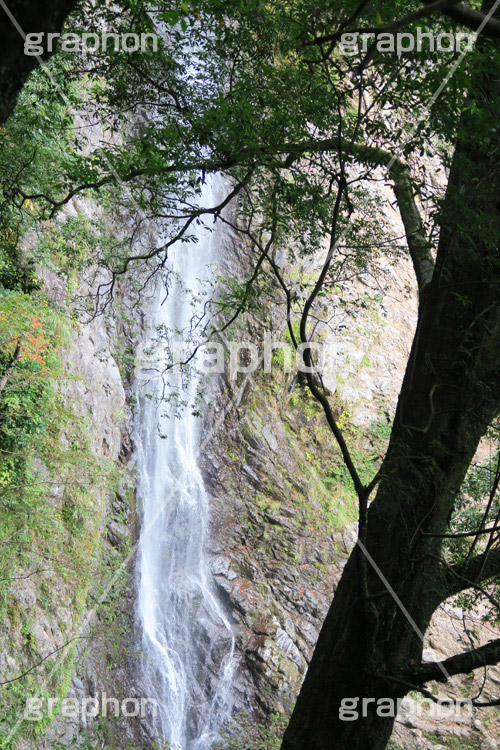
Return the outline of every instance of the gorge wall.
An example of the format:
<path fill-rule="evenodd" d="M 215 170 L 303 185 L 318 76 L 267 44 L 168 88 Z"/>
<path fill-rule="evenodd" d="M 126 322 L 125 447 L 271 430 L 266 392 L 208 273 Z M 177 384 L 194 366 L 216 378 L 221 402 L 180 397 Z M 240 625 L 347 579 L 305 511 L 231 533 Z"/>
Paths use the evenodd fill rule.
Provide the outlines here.
<path fill-rule="evenodd" d="M 291 709 L 319 631 L 356 534 L 356 500 L 319 406 L 295 377 L 284 373 L 279 352 L 274 355 L 272 373 L 235 374 L 228 371 L 208 385 L 203 425 L 204 449 L 202 466 L 212 505 L 211 568 L 218 593 L 235 628 L 237 665 L 234 720 L 218 744 L 228 750 L 271 750 L 278 747 L 279 732 Z M 141 697 L 135 613 L 136 585 L 134 547 L 138 531 L 134 488 L 133 399 L 133 358 L 147 325 L 147 306 L 127 308 L 130 291 L 121 289 L 115 314 L 97 318 L 79 329 L 63 356 L 68 375 L 60 389 L 87 426 L 95 455 L 112 465 L 112 479 L 101 485 L 91 477 L 92 492 L 87 499 L 86 541 L 81 550 L 68 531 L 68 545 L 92 560 L 90 567 L 79 566 L 67 577 L 61 571 L 19 571 L 10 583 L 10 606 L 2 624 L 0 672 L 3 680 L 11 680 L 41 661 L 33 672 L 45 693 L 90 700 L 96 696 Z M 323 301 L 339 315 L 325 335 L 324 381 L 359 466 L 367 476 L 374 474 L 386 442 L 416 320 L 416 305 L 410 266 L 404 258 L 394 264 L 380 257 L 375 267 Z M 92 747 L 133 748 L 153 746 L 143 723 L 136 718 L 69 720 L 56 713 L 52 721 L 44 709 L 39 722 L 24 722 L 12 739 L 12 748 Z M 475 748 L 486 750 L 498 746 L 498 716 L 494 710 L 453 723 L 433 719 L 413 695 L 399 718 L 392 741 L 397 748 Z M 467 627 L 486 627 L 447 605 L 435 617 L 426 642 L 428 659 L 451 655 Z M 236 235 L 226 234 L 224 255 L 228 270 L 245 273 Z M 23 694 L 5 693 L 13 729 L 22 702 L 34 692 L 33 684 L 22 681 Z M 237 334 L 241 339 L 262 340 L 261 322 L 249 315 Z M 268 300 L 271 313 L 268 328 L 277 339 L 285 337 L 278 301 Z M 77 635 L 69 660 L 52 674 L 58 655 L 46 657 Z M 65 498 L 47 474 L 47 503 L 64 504 Z M 352 292 L 366 294 L 366 305 L 355 313 L 346 312 Z M 57 278 L 46 275 L 45 284 L 52 295 L 62 294 Z M 403 233 L 396 213 L 388 218 L 397 237 Z M 500 685 L 500 670 L 494 669 L 492 678 Z M 456 693 L 468 679 L 454 681 Z"/>

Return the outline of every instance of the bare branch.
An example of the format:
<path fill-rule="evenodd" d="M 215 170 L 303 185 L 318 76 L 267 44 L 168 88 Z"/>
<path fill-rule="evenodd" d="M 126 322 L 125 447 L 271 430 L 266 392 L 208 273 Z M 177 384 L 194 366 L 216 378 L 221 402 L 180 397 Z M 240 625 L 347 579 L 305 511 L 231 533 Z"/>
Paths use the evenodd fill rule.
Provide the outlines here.
<path fill-rule="evenodd" d="M 317 37 L 305 43 L 304 46 L 320 45 L 329 42 L 335 42 L 339 40 L 343 34 L 373 34 L 378 35 L 384 33 L 393 32 L 403 27 L 408 25 L 414 21 L 429 16 L 438 11 L 443 11 L 450 6 L 456 5 L 459 0 L 435 0 L 428 5 L 411 13 L 407 14 L 396 20 L 387 24 L 379 26 L 345 30 L 345 28 L 341 28 L 333 33 Z"/>
<path fill-rule="evenodd" d="M 25 671 L 13 678 L 0 682 L 0 685 L 4 685 L 9 684 L 21 679 L 25 676 L 33 671 L 44 663 L 48 659 L 52 656 L 60 651 L 65 648 L 73 642 L 81 639 L 91 637 L 89 636 L 75 636 L 66 642 L 49 653 L 44 657 Z"/>

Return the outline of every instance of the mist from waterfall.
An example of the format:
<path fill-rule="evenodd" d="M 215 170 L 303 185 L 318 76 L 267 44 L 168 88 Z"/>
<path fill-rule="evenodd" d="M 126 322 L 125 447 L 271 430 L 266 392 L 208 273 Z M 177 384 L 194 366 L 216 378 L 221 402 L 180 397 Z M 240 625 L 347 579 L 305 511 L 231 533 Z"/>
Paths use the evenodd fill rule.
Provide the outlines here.
<path fill-rule="evenodd" d="M 138 616 L 142 632 L 141 693 L 158 701 L 158 716 L 149 722 L 148 730 L 161 747 L 165 740 L 170 750 L 210 750 L 217 738 L 221 725 L 230 717 L 235 643 L 229 618 L 216 595 L 208 562 L 207 544 L 210 531 L 210 502 L 200 469 L 200 453 L 203 448 L 202 419 L 192 414 L 200 376 L 193 369 L 187 392 L 180 392 L 184 385 L 179 372 L 171 372 L 165 379 L 167 393 L 178 391 L 187 402 L 177 417 L 164 415 L 174 408 L 158 401 L 165 383 L 162 378 L 138 381 L 136 389 L 137 407 L 135 422 L 139 498 L 142 511 L 139 549 Z M 175 246 L 169 251 L 169 288 L 166 296 L 164 285 L 159 285 L 148 323 L 152 338 L 157 325 L 172 331 L 189 329 L 193 320 L 203 312 L 206 282 L 210 280 L 220 252 L 222 229 L 216 225 L 214 232 L 201 222 L 195 229 L 197 241 Z M 206 180 L 199 205 L 213 205 L 222 186 L 220 177 Z M 211 216 L 207 221 L 213 229 Z"/>

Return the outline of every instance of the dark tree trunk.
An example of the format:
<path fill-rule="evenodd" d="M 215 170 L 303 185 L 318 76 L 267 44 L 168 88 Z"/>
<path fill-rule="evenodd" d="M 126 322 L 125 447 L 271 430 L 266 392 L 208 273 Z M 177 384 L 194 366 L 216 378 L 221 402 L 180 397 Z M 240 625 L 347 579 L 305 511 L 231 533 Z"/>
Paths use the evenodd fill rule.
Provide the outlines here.
<path fill-rule="evenodd" d="M 38 33 L 60 32 L 67 17 L 77 4 L 77 0 L 53 0 L 45 2 L 28 0 L 7 0 L 6 4 L 16 23 L 7 14 L 4 8 L 0 7 L 0 123 L 5 122 L 13 110 L 18 96 L 28 76 L 39 64 L 36 56 L 26 55 L 24 51 L 24 40 L 20 30 L 25 34 Z M 43 54 L 41 58 L 46 59 L 51 55 Z"/>
<path fill-rule="evenodd" d="M 476 53 L 477 68 L 468 103 L 462 115 L 442 217 L 440 242 L 433 279 L 422 292 L 418 324 L 399 400 L 382 480 L 368 514 L 366 548 L 421 632 L 425 632 L 434 610 L 447 596 L 445 568 L 440 561 L 440 540 L 425 534 L 446 532 L 457 494 L 482 435 L 500 408 L 500 165 L 497 154 L 500 142 L 497 129 L 500 109 L 500 67 L 497 54 L 487 60 L 481 47 Z M 383 750 L 391 734 L 394 718 L 378 716 L 373 703 L 367 705 L 367 717 L 343 722 L 338 714 L 343 698 L 402 698 L 408 691 L 415 665 L 421 663 L 422 641 L 370 562 L 364 568 L 360 547 L 356 547 L 348 561 L 323 627 L 282 745 L 282 750 Z"/>

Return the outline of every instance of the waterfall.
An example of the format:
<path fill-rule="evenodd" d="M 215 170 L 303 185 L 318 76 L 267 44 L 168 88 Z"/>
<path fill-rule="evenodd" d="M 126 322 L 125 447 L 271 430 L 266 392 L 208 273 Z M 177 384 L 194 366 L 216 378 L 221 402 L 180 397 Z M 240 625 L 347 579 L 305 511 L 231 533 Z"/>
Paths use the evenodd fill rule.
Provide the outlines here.
<path fill-rule="evenodd" d="M 138 490 L 142 511 L 139 551 L 138 614 L 142 632 L 141 689 L 143 695 L 157 700 L 159 708 L 156 718 L 152 718 L 148 730 L 162 748 L 162 741 L 171 750 L 209 750 L 217 738 L 220 727 L 230 716 L 235 642 L 229 618 L 215 593 L 207 557 L 207 544 L 209 532 L 210 503 L 201 472 L 199 458 L 203 448 L 200 418 L 193 415 L 193 406 L 200 375 L 192 372 L 188 393 L 183 393 L 186 403 L 178 417 L 165 417 L 170 405 L 158 403 L 164 382 L 161 378 L 138 382 L 135 438 L 139 479 Z M 163 285 L 159 285 L 149 323 L 152 329 L 158 326 L 180 330 L 189 329 L 192 320 L 204 310 L 204 284 L 213 273 L 209 265 L 217 262 L 221 235 L 221 227 L 211 231 L 201 222 L 196 228 L 196 241 L 174 247 L 169 254 L 170 283 L 167 297 Z M 216 177 L 206 181 L 199 205 L 212 205 L 221 189 L 221 179 Z M 179 372 L 170 372 L 166 386 L 173 391 L 184 387 Z"/>

